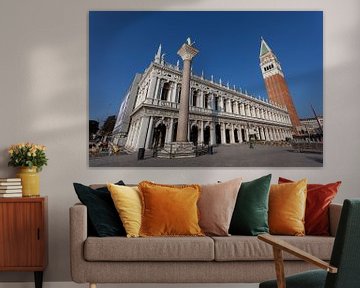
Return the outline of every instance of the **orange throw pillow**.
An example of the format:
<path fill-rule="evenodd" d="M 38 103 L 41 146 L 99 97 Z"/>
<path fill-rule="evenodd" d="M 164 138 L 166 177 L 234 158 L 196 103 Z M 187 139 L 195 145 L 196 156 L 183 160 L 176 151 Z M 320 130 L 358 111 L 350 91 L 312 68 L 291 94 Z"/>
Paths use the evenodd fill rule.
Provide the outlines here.
<path fill-rule="evenodd" d="M 138 187 L 141 192 L 142 202 L 142 222 L 139 236 L 204 236 L 198 223 L 199 221 L 197 204 L 200 194 L 200 185 L 188 185 L 178 186 L 157 184 L 143 180 Z"/>
<path fill-rule="evenodd" d="M 307 198 L 306 202 L 305 223 L 305 233 L 308 235 L 329 236 L 329 226 L 330 228 L 329 219 L 329 207 L 336 194 L 341 183 L 341 181 L 338 181 L 334 183 L 324 184 L 307 184 Z M 292 183 L 293 181 L 285 178 L 279 177 L 278 183 Z"/>
<path fill-rule="evenodd" d="M 281 184 L 275 184 L 271 185 L 269 197 L 269 228 L 271 234 L 289 235 L 302 236 L 305 234 L 304 220 L 305 216 L 306 198 L 307 190 L 306 192 L 307 180 L 304 179 L 297 182 Z"/>

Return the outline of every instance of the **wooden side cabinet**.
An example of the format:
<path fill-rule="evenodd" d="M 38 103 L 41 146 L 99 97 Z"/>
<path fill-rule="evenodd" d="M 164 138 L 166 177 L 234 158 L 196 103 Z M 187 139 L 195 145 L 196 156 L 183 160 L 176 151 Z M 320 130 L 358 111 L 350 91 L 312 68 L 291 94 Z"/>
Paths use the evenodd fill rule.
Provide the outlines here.
<path fill-rule="evenodd" d="M 0 198 L 0 271 L 30 271 L 34 272 L 36 288 L 41 288 L 43 280 L 43 272 L 47 265 L 47 197 L 35 197 L 33 198 Z"/>

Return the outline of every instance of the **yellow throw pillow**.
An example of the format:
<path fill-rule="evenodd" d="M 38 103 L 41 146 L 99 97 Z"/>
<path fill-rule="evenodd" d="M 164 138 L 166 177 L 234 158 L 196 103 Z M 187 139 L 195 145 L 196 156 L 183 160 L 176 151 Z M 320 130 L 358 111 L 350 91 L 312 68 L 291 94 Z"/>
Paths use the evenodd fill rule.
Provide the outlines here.
<path fill-rule="evenodd" d="M 147 181 L 142 181 L 138 187 L 141 192 L 143 212 L 142 213 L 142 223 L 140 231 L 140 236 L 204 236 L 198 223 L 199 221 L 197 204 L 200 194 L 200 189 L 199 185 L 187 185 L 179 186 L 155 184 Z"/>
<path fill-rule="evenodd" d="M 110 192 L 116 208 L 127 234 L 127 237 L 139 237 L 139 232 L 141 225 L 141 213 L 142 209 L 140 193 L 138 187 L 133 187 L 116 185 L 112 184 L 107 184 L 107 187 Z"/>
<path fill-rule="evenodd" d="M 302 236 L 305 234 L 305 230 L 304 223 L 306 203 L 307 191 L 307 179 L 303 179 L 297 182 L 281 184 L 275 184 L 271 185 L 269 197 L 269 228 L 271 234 L 289 235 Z"/>

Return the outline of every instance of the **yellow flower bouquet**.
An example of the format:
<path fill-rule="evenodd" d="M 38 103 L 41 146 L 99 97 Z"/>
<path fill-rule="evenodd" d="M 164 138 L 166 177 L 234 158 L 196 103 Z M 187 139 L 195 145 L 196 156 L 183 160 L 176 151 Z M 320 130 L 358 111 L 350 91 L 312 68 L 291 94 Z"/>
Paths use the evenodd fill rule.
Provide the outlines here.
<path fill-rule="evenodd" d="M 37 171 L 40 172 L 43 166 L 47 165 L 48 160 L 45 153 L 46 147 L 43 145 L 39 145 L 31 143 L 19 143 L 21 144 L 16 144 L 9 147 L 8 152 L 10 156 L 10 161 L 8 162 L 8 166 L 21 167 L 36 167 Z"/>

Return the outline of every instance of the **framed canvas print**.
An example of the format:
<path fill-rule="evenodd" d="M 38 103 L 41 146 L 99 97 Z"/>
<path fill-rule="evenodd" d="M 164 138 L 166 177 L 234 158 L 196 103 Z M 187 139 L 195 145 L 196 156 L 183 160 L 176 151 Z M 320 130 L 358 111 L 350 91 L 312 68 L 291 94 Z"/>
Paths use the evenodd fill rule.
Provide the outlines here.
<path fill-rule="evenodd" d="M 89 19 L 89 167 L 321 167 L 323 163 L 323 13 L 318 11 L 123 11 L 90 11 Z"/>

